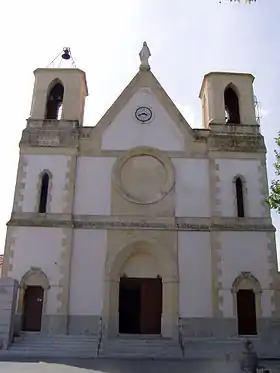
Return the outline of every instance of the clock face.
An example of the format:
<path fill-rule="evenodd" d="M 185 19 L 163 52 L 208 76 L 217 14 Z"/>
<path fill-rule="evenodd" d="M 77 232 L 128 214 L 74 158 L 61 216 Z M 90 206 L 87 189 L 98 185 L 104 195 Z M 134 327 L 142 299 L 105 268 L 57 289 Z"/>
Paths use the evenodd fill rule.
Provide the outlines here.
<path fill-rule="evenodd" d="M 137 110 L 135 112 L 135 116 L 138 121 L 143 122 L 143 123 L 148 121 L 151 120 L 152 116 L 152 110 L 148 107 L 140 106 L 142 107 L 137 108 Z"/>

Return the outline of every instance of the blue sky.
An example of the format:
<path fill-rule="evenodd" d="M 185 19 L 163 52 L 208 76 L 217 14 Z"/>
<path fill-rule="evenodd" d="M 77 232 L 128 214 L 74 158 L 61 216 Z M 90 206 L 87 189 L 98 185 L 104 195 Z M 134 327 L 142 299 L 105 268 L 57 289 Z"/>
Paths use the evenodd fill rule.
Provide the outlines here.
<path fill-rule="evenodd" d="M 138 53 L 144 40 L 147 41 L 152 54 L 150 61 L 153 72 L 192 127 L 201 127 L 201 107 L 198 95 L 203 75 L 210 71 L 226 71 L 249 72 L 255 75 L 255 91 L 261 106 L 263 116 L 261 126 L 268 150 L 268 167 L 269 179 L 273 176 L 273 160 L 274 138 L 280 128 L 277 114 L 279 106 L 278 85 L 280 81 L 280 54 L 279 50 L 280 28 L 279 18 L 280 12 L 280 0 L 258 0 L 254 5 L 238 4 L 216 0 L 84 0 L 77 1 L 65 0 L 34 1 L 11 0 L 0 5 L 1 58 L 0 57 L 1 83 L 0 97 L 2 116 L 2 144 L 0 148 L 0 164 L 2 171 L 0 202 L 0 254 L 4 249 L 6 226 L 11 213 L 18 158 L 18 143 L 30 111 L 33 82 L 33 70 L 39 67 L 45 67 L 64 46 L 70 46 L 77 66 L 86 71 L 89 90 L 85 113 L 85 125 L 94 125 L 138 71 L 139 61 Z M 280 220 L 274 213 L 274 224 L 279 228 Z"/>

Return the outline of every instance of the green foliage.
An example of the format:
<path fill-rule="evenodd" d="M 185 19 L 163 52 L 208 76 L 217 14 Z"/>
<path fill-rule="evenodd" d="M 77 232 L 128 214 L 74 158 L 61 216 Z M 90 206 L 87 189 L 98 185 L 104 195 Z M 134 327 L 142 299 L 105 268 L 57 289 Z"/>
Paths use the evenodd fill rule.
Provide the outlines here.
<path fill-rule="evenodd" d="M 280 214 L 280 179 L 279 181 L 280 173 L 280 151 L 276 150 L 274 150 L 274 151 L 276 159 L 274 163 L 275 173 L 275 174 L 277 178 L 272 181 L 270 188 L 270 194 L 268 200 L 268 202 L 271 208 L 276 210 L 278 214 L 279 212 Z M 280 147 L 280 132 L 278 132 L 278 136 L 275 139 L 277 146 Z"/>

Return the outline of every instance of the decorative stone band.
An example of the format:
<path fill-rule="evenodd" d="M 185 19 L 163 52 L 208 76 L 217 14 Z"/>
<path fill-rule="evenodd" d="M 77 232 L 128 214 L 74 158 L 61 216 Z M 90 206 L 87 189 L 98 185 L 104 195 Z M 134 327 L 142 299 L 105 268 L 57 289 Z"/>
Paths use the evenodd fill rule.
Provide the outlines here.
<path fill-rule="evenodd" d="M 212 151 L 222 151 L 243 152 L 247 153 L 254 152 L 261 152 L 263 153 L 266 149 L 263 136 L 259 135 L 255 135 L 233 134 L 226 134 L 216 133 L 214 134 L 210 134 L 208 138 L 207 145 L 208 143 L 208 149 Z"/>
<path fill-rule="evenodd" d="M 78 129 L 68 129 L 60 128 L 56 129 L 52 128 L 26 128 L 22 133 L 22 137 L 20 142 L 20 146 L 50 147 L 78 147 Z"/>
<path fill-rule="evenodd" d="M 81 153 L 83 153 L 83 141 L 89 141 L 92 136 L 95 142 L 99 144 L 98 149 L 100 148 L 102 134 L 96 132 L 95 127 L 78 127 L 75 121 L 49 121 L 33 121 L 28 124 L 27 128 L 23 130 L 20 145 L 26 147 L 51 147 L 55 148 L 62 147 L 77 147 L 81 148 Z M 196 129 L 192 130 L 193 138 L 193 142 L 192 146 L 204 155 L 204 151 L 201 150 L 201 143 L 205 144 L 206 148 L 211 151 L 257 153 L 262 153 L 266 151 L 263 135 L 258 133 L 258 126 L 218 125 L 212 124 L 210 130 L 206 130 Z M 92 148 L 92 144 L 88 144 L 87 147 Z M 60 122 L 59 126 L 53 125 Z M 184 154 L 184 150 L 180 153 Z"/>
<path fill-rule="evenodd" d="M 174 186 L 175 182 L 175 172 L 173 164 L 169 158 L 165 153 L 153 148 L 147 147 L 140 147 L 131 149 L 118 158 L 114 165 L 112 173 L 113 183 L 116 190 L 128 201 L 143 205 L 158 202 L 166 196 Z M 136 174 L 134 168 L 141 159 L 144 159 L 144 170 L 140 168 Z M 138 195 L 133 193 L 131 190 L 127 190 L 127 185 L 131 189 L 138 189 Z M 130 168 L 124 173 L 125 166 L 131 163 Z M 149 186 L 147 193 L 143 193 L 144 190 L 147 192 L 147 185 Z M 130 179 L 125 184 L 124 179 Z M 146 175 L 145 171 L 145 167 L 148 172 Z M 142 192 L 139 194 L 139 187 Z M 132 180 L 136 178 L 136 183 Z M 159 185 L 159 181 L 161 179 L 161 185 Z M 153 184 L 158 184 L 155 188 Z M 149 163 L 151 167 L 147 167 Z M 126 173 L 126 177 L 122 176 Z M 148 184 L 146 180 L 149 180 Z"/>
<path fill-rule="evenodd" d="M 254 218 L 240 221 L 232 218 L 162 218 L 146 219 L 138 217 L 101 216 L 81 215 L 66 215 L 62 218 L 59 214 L 47 214 L 45 215 L 33 213 L 23 213 L 19 214 L 13 214 L 11 220 L 6 224 L 9 226 L 31 226 L 60 228 L 93 229 L 129 229 L 133 230 L 137 229 L 142 230 L 160 230 L 183 231 L 256 231 L 275 232 L 275 228 L 270 219 Z"/>

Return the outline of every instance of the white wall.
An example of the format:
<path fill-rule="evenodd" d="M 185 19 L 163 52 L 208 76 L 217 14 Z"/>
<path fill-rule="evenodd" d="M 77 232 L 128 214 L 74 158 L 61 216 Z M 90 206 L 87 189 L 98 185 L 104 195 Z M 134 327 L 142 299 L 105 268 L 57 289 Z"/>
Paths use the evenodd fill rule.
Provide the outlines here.
<path fill-rule="evenodd" d="M 260 284 L 262 289 L 262 302 L 263 316 L 270 316 L 272 311 L 270 284 L 272 280 L 269 272 L 271 268 L 271 264 L 269 262 L 269 253 L 267 246 L 270 242 L 268 237 L 265 232 L 220 232 L 219 235 L 221 262 L 220 266 L 221 272 L 221 278 L 218 280 L 221 282 L 223 290 L 220 295 L 224 296 L 222 305 L 224 316 L 233 317 L 233 297 L 231 291 L 234 280 L 239 276 L 242 271 L 250 272 L 256 277 Z"/>
<path fill-rule="evenodd" d="M 205 159 L 193 159 L 173 158 L 172 161 L 175 167 L 176 173 L 176 211 L 175 215 L 179 217 L 181 216 L 188 217 L 209 217 L 210 213 L 209 172 L 208 168 L 209 166 L 209 161 Z"/>
<path fill-rule="evenodd" d="M 211 258 L 210 235 L 208 232 L 178 232 L 178 250 L 179 272 L 180 283 L 179 286 L 179 308 L 181 317 L 212 317 L 212 295 Z"/>
<path fill-rule="evenodd" d="M 102 142 L 102 149 L 125 150 L 137 146 L 148 146 L 157 148 L 163 150 L 184 150 L 184 138 L 177 126 L 171 119 L 156 97 L 149 88 L 140 88 L 133 96 L 113 121 L 103 135 Z M 148 106 L 152 107 L 155 116 L 153 121 L 150 123 L 141 123 L 136 120 L 134 114 L 138 106 Z"/>
<path fill-rule="evenodd" d="M 116 160 L 114 157 L 106 157 L 102 158 L 96 157 L 79 157 L 77 163 L 77 173 L 75 194 L 74 213 L 78 214 L 109 215 L 111 208 L 111 179 L 112 167 Z"/>
<path fill-rule="evenodd" d="M 23 227 L 17 227 L 14 235 L 15 239 L 15 243 L 12 247 L 15 256 L 12 259 L 12 271 L 10 271 L 8 275 L 20 281 L 24 274 L 29 271 L 31 267 L 40 267 L 49 279 L 51 288 L 48 292 L 47 313 L 51 314 L 55 314 L 60 303 L 57 300 L 57 295 L 59 291 L 59 282 L 63 276 L 60 272 L 60 266 L 65 264 L 61 262 L 62 258 L 61 255 L 63 234 L 62 229 L 58 228 Z"/>
<path fill-rule="evenodd" d="M 70 315 L 101 315 L 102 310 L 103 288 L 104 274 L 107 243 L 107 231 L 103 230 L 78 230 L 80 229 L 74 231 L 74 241 L 71 274 L 70 297 Z"/>
<path fill-rule="evenodd" d="M 267 216 L 266 209 L 262 206 L 263 198 L 261 194 L 262 186 L 260 180 L 261 175 L 258 169 L 261 164 L 259 160 L 231 159 L 220 159 L 215 161 L 219 168 L 217 172 L 220 181 L 216 183 L 220 191 L 218 198 L 220 199 L 220 211 L 222 216 L 232 217 L 236 217 L 236 199 L 235 186 L 233 182 L 234 177 L 238 174 L 243 176 L 246 182 L 245 184 L 246 190 L 244 190 L 245 216 L 252 217 L 260 217 Z"/>
<path fill-rule="evenodd" d="M 52 175 L 51 185 L 50 213 L 60 213 L 63 211 L 65 202 L 64 197 L 65 193 L 64 189 L 66 181 L 67 165 L 69 158 L 68 156 L 56 155 L 25 155 L 23 159 L 27 162 L 26 173 L 26 178 L 21 182 L 25 182 L 25 187 L 23 193 L 22 212 L 37 212 L 36 207 L 38 196 L 38 189 L 37 191 L 39 176 L 43 170 L 49 170 Z"/>

